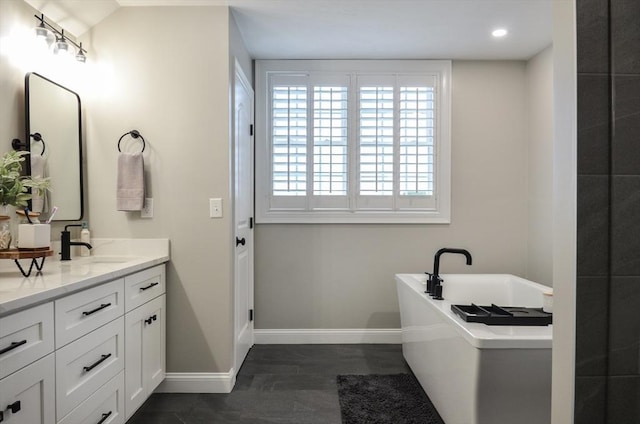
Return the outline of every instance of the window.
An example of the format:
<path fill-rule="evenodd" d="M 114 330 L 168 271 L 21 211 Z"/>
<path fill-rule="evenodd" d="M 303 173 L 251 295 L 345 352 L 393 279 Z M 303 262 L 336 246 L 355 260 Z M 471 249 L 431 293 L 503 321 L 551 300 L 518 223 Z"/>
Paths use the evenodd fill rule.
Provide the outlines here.
<path fill-rule="evenodd" d="M 256 141 L 256 223 L 448 223 L 450 212 L 450 84 L 451 64 L 447 61 L 257 61 L 256 74 L 257 124 Z"/>

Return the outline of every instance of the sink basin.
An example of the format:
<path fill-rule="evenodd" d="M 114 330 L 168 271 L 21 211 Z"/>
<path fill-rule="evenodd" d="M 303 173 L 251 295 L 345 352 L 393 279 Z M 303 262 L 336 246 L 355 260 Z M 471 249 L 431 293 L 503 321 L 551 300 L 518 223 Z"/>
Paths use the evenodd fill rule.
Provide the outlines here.
<path fill-rule="evenodd" d="M 91 256 L 89 257 L 74 257 L 71 261 L 65 262 L 69 265 L 85 265 L 108 264 L 122 264 L 126 263 L 131 262 L 138 259 L 138 257 L 130 256 Z"/>
<path fill-rule="evenodd" d="M 136 257 L 130 257 L 110 256 L 96 256 L 88 258 L 91 263 L 113 263 L 113 264 L 130 262 L 131 261 L 137 259 Z"/>

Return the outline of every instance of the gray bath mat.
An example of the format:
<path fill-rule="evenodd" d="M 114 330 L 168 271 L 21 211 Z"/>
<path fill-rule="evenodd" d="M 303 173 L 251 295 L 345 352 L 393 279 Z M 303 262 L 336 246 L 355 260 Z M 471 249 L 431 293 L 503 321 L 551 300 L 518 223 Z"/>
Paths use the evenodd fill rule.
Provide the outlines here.
<path fill-rule="evenodd" d="M 337 375 L 338 392 L 343 424 L 444 424 L 436 410 L 414 376 L 410 374 L 396 374 L 392 375 Z"/>

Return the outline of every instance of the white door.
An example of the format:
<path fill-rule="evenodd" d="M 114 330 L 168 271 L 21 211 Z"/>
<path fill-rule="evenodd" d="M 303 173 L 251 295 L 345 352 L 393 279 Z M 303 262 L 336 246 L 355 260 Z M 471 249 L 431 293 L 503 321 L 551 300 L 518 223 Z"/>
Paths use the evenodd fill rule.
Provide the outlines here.
<path fill-rule="evenodd" d="M 234 185 L 235 261 L 234 322 L 235 341 L 234 352 L 234 372 L 238 372 L 249 350 L 253 344 L 253 198 L 254 194 L 253 171 L 253 91 L 236 60 L 235 65 L 234 92 Z"/>

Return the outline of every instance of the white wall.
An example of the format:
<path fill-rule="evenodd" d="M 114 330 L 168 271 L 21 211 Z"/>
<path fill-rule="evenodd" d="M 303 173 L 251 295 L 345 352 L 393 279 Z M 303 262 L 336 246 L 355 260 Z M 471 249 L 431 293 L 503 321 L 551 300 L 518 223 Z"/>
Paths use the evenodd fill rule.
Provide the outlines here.
<path fill-rule="evenodd" d="M 255 277 L 256 329 L 332 328 L 398 328 L 400 324 L 393 274 L 401 272 L 423 272 L 432 269 L 434 254 L 440 246 L 468 248 L 473 256 L 473 266 L 467 267 L 459 255 L 444 256 L 441 272 L 503 272 L 525 275 L 527 263 L 527 203 L 526 68 L 524 62 L 475 62 L 457 61 L 453 63 L 452 88 L 452 219 L 450 225 L 285 225 L 265 224 L 256 226 Z"/>
<path fill-rule="evenodd" d="M 10 56 L 13 49 L 11 37 L 17 30 L 34 24 L 33 9 L 21 0 L 0 0 L 0 155 L 11 149 L 11 140 L 16 137 L 25 142 L 24 99 L 24 86 L 25 70 L 15 64 Z"/>
<path fill-rule="evenodd" d="M 577 104 L 576 37 L 576 0 L 566 0 L 554 2 L 554 48 L 553 52 L 554 66 L 554 114 L 556 118 L 554 124 L 554 162 L 553 228 L 553 269 L 554 309 L 552 375 L 552 424 L 569 424 L 574 422 L 575 380 L 575 357 L 576 269 L 577 153 Z"/>
<path fill-rule="evenodd" d="M 232 59 L 236 59 L 240 65 L 244 74 L 253 86 L 253 62 L 247 50 L 243 39 L 238 27 L 233 13 L 230 13 L 229 36 L 229 46 Z M 232 81 L 235 76 L 235 72 L 231 77 Z"/>
<path fill-rule="evenodd" d="M 232 220 L 230 192 L 229 105 L 229 13 L 227 7 L 130 7 L 119 9 L 96 26 L 85 39 L 92 58 L 98 62 L 96 74 L 107 75 L 93 84 L 94 91 L 86 95 L 89 222 L 93 237 L 168 237 L 171 241 L 171 261 L 168 266 L 167 283 L 167 368 L 169 372 L 228 372 L 232 365 Z M 145 161 L 149 196 L 154 198 L 154 219 L 141 219 L 138 212 L 117 212 L 115 203 L 117 143 L 120 136 L 133 129 L 139 130 L 146 140 Z M 208 218 L 208 198 L 222 197 L 224 219 Z M 123 150 L 140 150 L 140 142 L 129 138 L 122 142 Z"/>
<path fill-rule="evenodd" d="M 528 61 L 526 69 L 527 83 L 528 137 L 528 192 L 529 196 L 528 213 L 528 245 L 527 278 L 537 282 L 551 286 L 553 270 L 553 232 L 549 230 L 553 227 L 553 153 L 554 143 L 553 130 L 554 116 L 553 93 L 553 52 L 552 47 L 548 47 Z"/>

